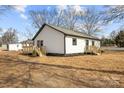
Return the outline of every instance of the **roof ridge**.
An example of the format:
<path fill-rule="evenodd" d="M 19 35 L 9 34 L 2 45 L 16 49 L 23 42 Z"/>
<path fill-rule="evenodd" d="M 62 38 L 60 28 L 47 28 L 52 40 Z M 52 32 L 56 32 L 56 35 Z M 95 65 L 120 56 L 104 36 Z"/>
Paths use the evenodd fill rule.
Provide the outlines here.
<path fill-rule="evenodd" d="M 90 36 L 96 38 L 95 36 L 89 35 L 85 33 L 78 31 L 68 29 L 63 27 L 50 24 L 46 24 L 50 26 L 51 26 L 56 29 L 57 28 L 61 28 L 67 30 L 72 31 L 76 33 L 81 33 L 79 34 Z"/>
<path fill-rule="evenodd" d="M 66 35 L 76 36 L 79 37 L 92 39 L 96 40 L 100 40 L 100 39 L 94 36 L 89 35 L 78 31 L 72 30 L 62 27 L 50 24 L 44 23 L 37 33 L 35 35 L 32 40 L 34 40 L 40 32 L 41 32 L 45 25 L 50 27 L 61 32 L 62 33 Z"/>

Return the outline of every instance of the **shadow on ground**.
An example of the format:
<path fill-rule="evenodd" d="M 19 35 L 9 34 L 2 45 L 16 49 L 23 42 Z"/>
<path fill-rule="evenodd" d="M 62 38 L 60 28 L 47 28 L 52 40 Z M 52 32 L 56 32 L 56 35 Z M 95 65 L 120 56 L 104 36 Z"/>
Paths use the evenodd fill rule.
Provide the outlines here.
<path fill-rule="evenodd" d="M 109 70 L 105 70 L 86 68 L 82 68 L 70 66 L 62 65 L 51 64 L 34 62 L 30 62 L 22 60 L 21 60 L 17 57 L 18 58 L 13 58 L 8 55 L 7 55 L 3 57 L 0 57 L 0 87 L 124 87 L 124 85 L 121 79 L 122 78 L 124 77 L 124 71 Z"/>

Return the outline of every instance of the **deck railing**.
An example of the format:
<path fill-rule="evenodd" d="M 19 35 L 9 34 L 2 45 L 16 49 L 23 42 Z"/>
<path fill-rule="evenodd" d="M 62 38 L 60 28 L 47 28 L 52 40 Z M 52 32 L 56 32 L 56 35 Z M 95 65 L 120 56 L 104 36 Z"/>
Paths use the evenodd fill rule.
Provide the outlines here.
<path fill-rule="evenodd" d="M 46 55 L 47 51 L 46 53 L 46 47 L 44 46 L 40 47 L 30 46 L 23 46 L 23 50 L 22 50 L 24 54 L 31 54 L 35 53 L 39 56 L 41 56 Z"/>
<path fill-rule="evenodd" d="M 98 47 L 94 46 L 90 46 L 85 49 L 85 53 L 90 53 L 97 54 L 98 55 L 102 53 L 102 49 Z"/>

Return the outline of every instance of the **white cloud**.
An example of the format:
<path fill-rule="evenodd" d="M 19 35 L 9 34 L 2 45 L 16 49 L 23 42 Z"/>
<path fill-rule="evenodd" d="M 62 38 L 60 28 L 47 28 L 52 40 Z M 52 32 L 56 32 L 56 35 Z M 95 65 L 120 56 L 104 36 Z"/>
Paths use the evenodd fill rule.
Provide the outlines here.
<path fill-rule="evenodd" d="M 4 34 L 7 30 L 8 29 L 2 29 L 2 31 Z"/>
<path fill-rule="evenodd" d="M 74 9 L 78 12 L 80 12 L 82 10 L 80 5 L 74 5 L 73 8 Z"/>
<path fill-rule="evenodd" d="M 0 28 L 0 36 L 2 36 L 7 30 L 7 29 Z"/>
<path fill-rule="evenodd" d="M 75 10 L 78 15 L 81 11 L 84 15 L 85 14 L 86 8 L 79 5 L 59 5 L 56 7 L 58 10 L 59 11 L 64 10 L 68 10 L 72 11 Z"/>
<path fill-rule="evenodd" d="M 25 5 L 13 5 L 12 8 L 16 10 L 18 12 L 24 13 L 27 6 Z"/>
<path fill-rule="evenodd" d="M 85 14 L 86 8 L 79 5 L 74 5 L 73 7 L 74 11 L 75 9 L 77 13 L 82 12 L 84 14 Z"/>
<path fill-rule="evenodd" d="M 27 6 L 25 5 L 12 5 L 11 7 L 16 11 L 19 13 L 21 18 L 25 19 L 29 18 L 25 15 L 25 11 Z"/>
<path fill-rule="evenodd" d="M 22 13 L 20 15 L 23 19 L 27 19 L 27 16 Z"/>
<path fill-rule="evenodd" d="M 57 8 L 59 10 L 64 10 L 68 7 L 65 5 L 58 5 Z"/>
<path fill-rule="evenodd" d="M 0 33 L 4 33 L 9 29 L 6 28 L 0 28 Z"/>

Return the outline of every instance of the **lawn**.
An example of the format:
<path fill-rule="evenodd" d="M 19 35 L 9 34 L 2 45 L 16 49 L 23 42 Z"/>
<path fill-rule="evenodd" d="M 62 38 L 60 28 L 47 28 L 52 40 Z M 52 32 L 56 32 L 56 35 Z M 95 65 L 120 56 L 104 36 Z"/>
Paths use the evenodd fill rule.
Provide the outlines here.
<path fill-rule="evenodd" d="M 114 52 L 110 51 L 107 51 L 101 55 L 97 56 L 98 55 L 88 55 L 72 56 L 68 57 L 50 56 L 36 57 L 32 57 L 15 52 L 1 51 L 0 52 L 0 87 L 124 87 L 124 52 L 120 52 L 118 51 Z"/>

